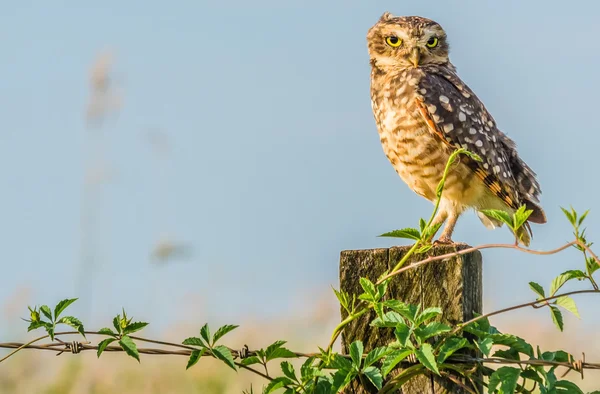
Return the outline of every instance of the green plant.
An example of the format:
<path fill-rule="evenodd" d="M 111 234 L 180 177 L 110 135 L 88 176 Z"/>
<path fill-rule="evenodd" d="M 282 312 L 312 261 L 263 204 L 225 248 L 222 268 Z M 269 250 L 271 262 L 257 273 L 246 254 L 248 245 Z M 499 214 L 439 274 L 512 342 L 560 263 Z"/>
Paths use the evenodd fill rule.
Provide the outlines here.
<path fill-rule="evenodd" d="M 51 314 L 50 307 L 30 308 L 29 331 L 42 328 L 48 333 L 26 344 L 0 344 L 0 347 L 17 347 L 2 362 L 24 348 L 46 349 L 55 351 L 96 350 L 99 358 L 104 351 L 122 351 L 140 362 L 140 354 L 174 354 L 188 357 L 187 369 L 193 367 L 205 356 L 215 357 L 233 370 L 246 369 L 263 377 L 268 381 L 262 393 L 338 393 L 355 380 L 382 393 L 394 392 L 416 376 L 434 374 L 452 381 L 470 393 L 480 393 L 480 387 L 485 387 L 488 393 L 532 393 L 536 390 L 543 394 L 583 393 L 574 383 L 557 376 L 557 367 L 578 371 L 591 367 L 600 368 L 600 364 L 574 362 L 574 357 L 563 350 L 543 351 L 517 336 L 501 332 L 490 324 L 489 317 L 521 308 L 548 308 L 553 322 L 560 331 L 564 329 L 563 310 L 580 317 L 572 294 L 600 293 L 594 274 L 600 267 L 600 261 L 591 249 L 592 244 L 586 240 L 583 224 L 588 212 L 579 215 L 573 208 L 562 210 L 573 227 L 574 240 L 554 250 L 541 252 L 520 247 L 518 243 L 486 245 L 466 249 L 440 256 L 430 256 L 408 266 L 406 262 L 414 255 L 425 255 L 432 247 L 431 241 L 439 229 L 439 225 L 431 225 L 438 208 L 437 204 L 429 220 L 420 219 L 419 228 L 407 228 L 386 233 L 381 236 L 406 238 L 416 242 L 391 271 L 384 274 L 375 282 L 360 277 L 362 293 L 357 296 L 333 289 L 337 299 L 349 315 L 335 329 L 328 345 L 314 353 L 298 353 L 285 348 L 285 341 L 277 341 L 263 349 L 238 351 L 221 344 L 222 338 L 239 326 L 223 325 L 212 334 L 208 324 L 203 325 L 198 336 L 186 338 L 180 345 L 130 335 L 148 326 L 146 322 L 132 322 L 124 310 L 113 319 L 113 328 L 103 328 L 96 332 L 84 331 L 83 324 L 74 317 L 59 317 L 75 299 L 61 301 Z M 400 273 L 424 264 L 439 262 L 454 256 L 488 248 L 508 248 L 527 253 L 548 255 L 561 252 L 573 246 L 583 254 L 584 269 L 566 271 L 554 278 L 547 292 L 539 283 L 528 283 L 536 296 L 536 300 L 475 317 L 469 321 L 451 327 L 437 320 L 443 311 L 436 307 L 422 309 L 401 300 L 386 299 L 389 282 Z M 393 329 L 396 340 L 367 352 L 360 341 L 352 342 L 348 356 L 333 351 L 333 344 L 347 324 L 373 309 L 376 316 L 370 325 L 382 329 Z M 521 206 L 512 216 L 500 211 L 488 210 L 486 214 L 506 224 L 517 235 L 531 213 Z M 43 346 L 33 345 L 40 340 L 73 334 L 105 336 L 97 345 L 60 343 Z M 439 200 L 449 170 L 459 155 L 464 154 L 476 160 L 477 156 L 460 148 L 450 157 L 437 191 Z M 561 293 L 564 284 L 575 281 L 589 284 L 588 288 Z M 153 349 L 137 349 L 138 341 L 169 346 L 177 350 Z M 55 332 L 56 324 L 65 324 L 75 328 L 75 332 Z M 305 358 L 298 371 L 287 359 Z M 276 375 L 271 373 L 276 362 L 281 372 Z M 391 378 L 391 372 L 400 367 L 400 371 Z"/>

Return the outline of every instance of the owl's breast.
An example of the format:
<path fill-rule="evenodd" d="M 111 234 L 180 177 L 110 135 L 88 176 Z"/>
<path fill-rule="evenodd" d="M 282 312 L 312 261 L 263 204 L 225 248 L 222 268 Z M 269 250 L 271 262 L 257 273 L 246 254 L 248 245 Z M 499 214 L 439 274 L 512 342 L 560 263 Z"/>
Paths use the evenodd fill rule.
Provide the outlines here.
<path fill-rule="evenodd" d="M 436 196 L 435 192 L 444 170 L 446 162 L 450 154 L 449 150 L 439 137 L 429 131 L 426 123 L 419 112 L 416 101 L 419 94 L 416 88 L 418 80 L 409 78 L 400 83 L 389 83 L 383 86 L 377 86 L 377 83 L 372 84 L 372 103 L 373 111 L 384 152 L 396 171 L 403 180 L 412 190 L 430 200 L 434 200 Z"/>

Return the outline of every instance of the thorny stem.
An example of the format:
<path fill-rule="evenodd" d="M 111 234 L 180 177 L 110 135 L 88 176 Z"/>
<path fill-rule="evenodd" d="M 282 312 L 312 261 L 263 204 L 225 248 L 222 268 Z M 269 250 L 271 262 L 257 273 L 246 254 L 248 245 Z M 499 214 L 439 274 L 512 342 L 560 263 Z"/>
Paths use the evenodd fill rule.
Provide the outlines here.
<path fill-rule="evenodd" d="M 332 347 L 338 337 L 345 326 L 368 311 L 369 307 L 365 307 L 359 311 L 349 316 L 340 323 L 334 330 L 332 337 L 328 346 L 326 349 L 328 352 Z M 365 302 L 363 300 L 359 305 Z"/>
<path fill-rule="evenodd" d="M 576 241 L 572 241 L 558 248 L 547 251 L 538 251 L 522 247 L 512 244 L 487 244 L 468 248 L 438 256 L 432 256 L 418 262 L 413 263 L 409 266 L 395 270 L 380 279 L 376 284 L 380 284 L 396 275 L 419 266 L 436 261 L 443 260 L 462 255 L 471 253 L 478 250 L 488 249 L 492 248 L 513 249 L 530 254 L 541 255 L 549 255 L 558 253 L 578 243 Z"/>
<path fill-rule="evenodd" d="M 583 290 L 573 291 L 556 295 L 549 297 L 526 303 L 506 308 L 485 314 L 478 316 L 463 323 L 458 324 L 453 330 L 448 333 L 448 337 L 449 336 L 453 335 L 460 331 L 465 327 L 479 320 L 510 311 L 523 308 L 530 306 L 537 308 L 549 306 L 548 301 L 562 297 L 576 294 L 595 293 L 600 293 L 600 290 L 592 289 L 594 290 Z M 539 303 L 543 304 L 538 306 Z"/>

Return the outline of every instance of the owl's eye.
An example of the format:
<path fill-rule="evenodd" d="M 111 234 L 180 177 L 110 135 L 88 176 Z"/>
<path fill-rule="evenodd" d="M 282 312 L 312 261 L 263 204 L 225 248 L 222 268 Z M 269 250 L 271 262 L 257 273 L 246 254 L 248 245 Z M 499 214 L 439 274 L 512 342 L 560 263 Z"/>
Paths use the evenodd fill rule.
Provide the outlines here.
<path fill-rule="evenodd" d="M 431 48 L 435 48 L 438 44 L 438 38 L 436 37 L 430 37 L 426 44 L 427 47 Z"/>
<path fill-rule="evenodd" d="M 398 47 L 402 44 L 402 40 L 400 38 L 393 36 L 391 36 L 386 38 L 386 42 L 389 46 L 394 47 Z"/>

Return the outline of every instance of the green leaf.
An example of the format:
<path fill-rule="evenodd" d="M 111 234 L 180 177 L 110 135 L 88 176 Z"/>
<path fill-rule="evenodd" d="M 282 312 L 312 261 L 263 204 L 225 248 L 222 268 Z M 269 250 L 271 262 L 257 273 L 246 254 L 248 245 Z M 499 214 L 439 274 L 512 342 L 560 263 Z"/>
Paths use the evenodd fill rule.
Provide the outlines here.
<path fill-rule="evenodd" d="M 404 320 L 400 314 L 394 311 L 389 311 L 383 315 L 383 318 L 377 317 L 369 324 L 374 327 L 395 327 L 399 324 L 404 324 Z"/>
<path fill-rule="evenodd" d="M 211 343 L 211 339 L 210 330 L 208 325 L 207 323 L 201 328 L 200 333 L 201 336 L 205 341 L 209 346 Z"/>
<path fill-rule="evenodd" d="M 600 266 L 595 260 L 593 257 L 588 257 L 586 261 L 587 270 L 589 271 L 590 275 L 591 275 L 600 268 Z"/>
<path fill-rule="evenodd" d="M 364 348 L 363 347 L 363 343 L 359 340 L 352 343 L 351 342 L 350 349 L 350 355 L 352 359 L 353 363 L 353 365 L 357 371 L 359 371 L 361 366 L 362 356 Z"/>
<path fill-rule="evenodd" d="M 567 211 L 565 208 L 561 207 L 561 209 L 569 221 L 573 226 L 576 226 L 576 216 L 577 216 L 574 210 L 571 207 L 571 211 Z"/>
<path fill-rule="evenodd" d="M 410 343 L 410 335 L 412 331 L 408 326 L 408 325 L 402 323 L 396 326 L 395 335 L 399 342 L 401 346 L 405 347 L 409 345 Z"/>
<path fill-rule="evenodd" d="M 207 347 L 207 346 L 204 341 L 200 338 L 196 337 L 188 337 L 190 338 L 186 338 L 182 343 L 184 345 L 192 346 L 196 346 Z"/>
<path fill-rule="evenodd" d="M 510 367 L 501 367 L 492 374 L 489 379 L 489 393 L 495 393 L 496 388 L 500 385 L 500 393 L 510 394 L 515 393 L 516 388 L 518 379 L 520 375 L 521 370 L 516 368 Z"/>
<path fill-rule="evenodd" d="M 97 357 L 99 358 L 100 356 L 104 351 L 108 345 L 116 340 L 115 338 L 107 338 L 105 339 L 99 343 L 97 351 Z"/>
<path fill-rule="evenodd" d="M 440 376 L 435 356 L 433 354 L 433 350 L 431 344 L 425 343 L 418 349 L 416 349 L 415 354 L 417 358 L 425 367 Z"/>
<path fill-rule="evenodd" d="M 329 380 L 319 379 L 316 386 L 314 394 L 331 394 L 332 392 L 332 384 Z M 298 392 L 292 389 L 289 389 L 287 394 L 294 394 Z"/>
<path fill-rule="evenodd" d="M 223 362 L 234 370 L 236 370 L 236 366 L 232 355 L 229 349 L 224 346 L 220 345 L 211 349 L 211 351 L 215 357 L 223 361 Z"/>
<path fill-rule="evenodd" d="M 117 335 L 116 333 L 111 330 L 113 329 L 107 328 L 103 328 L 98 331 L 99 334 L 106 335 L 116 336 Z"/>
<path fill-rule="evenodd" d="M 273 379 L 267 386 L 264 390 L 263 392 L 264 394 L 268 394 L 273 392 L 287 385 L 290 385 L 294 383 L 288 378 L 284 376 L 282 377 L 278 377 Z"/>
<path fill-rule="evenodd" d="M 580 217 L 578 221 L 578 226 L 581 226 L 583 222 L 587 216 L 590 210 L 589 209 L 585 211 Z"/>
<path fill-rule="evenodd" d="M 407 349 L 403 349 L 401 350 L 395 351 L 387 355 L 383 361 L 381 370 L 384 377 L 388 375 L 398 364 L 411 354 L 413 353 L 413 350 Z"/>
<path fill-rule="evenodd" d="M 555 388 L 563 388 L 567 390 L 558 390 L 558 393 L 573 394 L 584 394 L 582 390 L 574 383 L 566 380 L 562 380 L 555 383 Z"/>
<path fill-rule="evenodd" d="M 246 366 L 256 364 L 261 363 L 261 360 L 256 356 L 251 356 L 241 360 L 241 364 Z"/>
<path fill-rule="evenodd" d="M 422 246 L 415 251 L 416 254 L 423 254 L 427 252 L 434 247 L 433 246 L 432 244 L 426 244 Z"/>
<path fill-rule="evenodd" d="M 423 231 L 426 227 L 426 221 L 422 218 L 420 218 L 419 223 L 419 227 L 421 234 Z"/>
<path fill-rule="evenodd" d="M 139 353 L 137 349 L 137 347 L 133 340 L 129 337 L 125 335 L 119 340 L 119 344 L 128 355 L 134 358 L 140 362 Z"/>
<path fill-rule="evenodd" d="M 431 307 L 425 309 L 420 313 L 415 322 L 416 325 L 420 325 L 425 322 L 437 316 L 442 314 L 442 312 L 441 308 L 437 307 Z"/>
<path fill-rule="evenodd" d="M 440 334 L 446 332 L 448 332 L 452 329 L 447 325 L 440 322 L 431 322 L 426 325 L 418 327 L 414 330 L 415 334 L 420 340 L 422 342 L 429 338 Z"/>
<path fill-rule="evenodd" d="M 554 354 L 554 361 L 561 362 L 569 362 L 569 360 L 574 359 L 570 354 L 564 351 L 560 350 L 553 352 Z"/>
<path fill-rule="evenodd" d="M 365 293 L 369 295 L 369 297 L 367 300 L 373 301 L 377 301 L 378 300 L 377 295 L 377 291 L 375 285 L 369 280 L 366 278 L 362 277 L 361 276 L 360 281 L 361 286 L 365 292 Z M 361 296 L 358 297 L 361 299 L 366 299 Z"/>
<path fill-rule="evenodd" d="M 333 369 L 341 369 L 348 370 L 352 369 L 352 361 L 338 354 L 334 354 L 333 359 L 332 357 L 331 361 L 328 366 L 329 367 Z"/>
<path fill-rule="evenodd" d="M 130 334 L 138 331 L 142 329 L 148 325 L 150 323 L 142 322 L 136 322 L 129 324 L 123 331 L 124 334 Z"/>
<path fill-rule="evenodd" d="M 546 298 L 545 293 L 545 292 L 542 286 L 535 282 L 529 282 L 529 285 L 532 290 L 539 296 L 538 299 L 541 299 Z"/>
<path fill-rule="evenodd" d="M 586 277 L 585 273 L 579 270 L 570 270 L 564 272 L 555 278 L 554 279 L 551 284 L 550 296 L 554 296 L 559 289 L 568 281 L 572 279 L 581 279 Z"/>
<path fill-rule="evenodd" d="M 494 340 L 490 337 L 488 337 L 477 341 L 476 344 L 477 348 L 487 357 L 488 357 L 492 347 L 494 343 Z"/>
<path fill-rule="evenodd" d="M 376 313 L 376 315 L 380 318 L 384 317 L 384 308 L 383 303 L 379 302 L 375 302 L 374 304 L 373 302 L 373 308 Z"/>
<path fill-rule="evenodd" d="M 411 228 L 403 228 L 405 229 L 395 230 L 380 235 L 380 237 L 390 237 L 399 238 L 410 239 L 418 241 L 421 239 L 421 235 L 419 231 L 417 229 Z"/>
<path fill-rule="evenodd" d="M 352 370 L 348 371 L 344 370 L 338 370 L 333 376 L 333 382 L 331 390 L 332 393 L 338 393 L 349 384 L 356 374 L 356 371 Z"/>
<path fill-rule="evenodd" d="M 560 310 L 555 306 L 550 306 L 550 310 L 552 319 L 554 323 L 560 331 L 563 331 L 564 325 L 562 314 Z"/>
<path fill-rule="evenodd" d="M 522 378 L 534 381 L 538 383 L 539 384 L 543 384 L 543 380 L 539 375 L 537 371 L 531 368 L 529 369 L 523 370 L 520 374 Z"/>
<path fill-rule="evenodd" d="M 492 210 L 481 210 L 480 212 L 484 213 L 487 216 L 494 219 L 506 224 L 509 228 L 514 229 L 513 224 L 513 218 L 507 212 L 500 210 L 490 209 Z"/>
<path fill-rule="evenodd" d="M 569 358 L 570 354 L 561 350 L 553 352 L 547 351 L 537 357 L 545 361 L 567 362 L 569 362 Z M 538 348 L 538 352 L 539 354 L 539 350 Z"/>
<path fill-rule="evenodd" d="M 366 367 L 363 373 L 371 382 L 377 389 L 381 389 L 382 385 L 383 379 L 382 375 L 379 369 L 373 366 Z"/>
<path fill-rule="evenodd" d="M 281 364 L 281 368 L 284 375 L 290 379 L 295 381 L 298 382 L 294 368 L 292 364 L 284 360 Z"/>
<path fill-rule="evenodd" d="M 563 296 L 556 299 L 556 305 L 560 306 L 568 311 L 572 313 L 577 317 L 580 318 L 580 316 L 575 302 L 571 297 L 567 296 Z"/>
<path fill-rule="evenodd" d="M 85 337 L 85 332 L 84 327 L 81 321 L 74 317 L 70 316 L 65 316 L 60 319 L 60 320 L 55 323 L 58 324 L 64 324 L 69 326 L 73 328 L 77 331 L 83 336 Z"/>
<path fill-rule="evenodd" d="M 481 338 L 486 336 L 490 334 L 501 334 L 495 327 L 491 326 L 487 317 L 475 321 L 469 324 L 463 328 L 463 330 L 474 335 Z M 474 313 L 474 317 L 480 317 L 480 314 Z"/>
<path fill-rule="evenodd" d="M 66 299 L 59 302 L 55 307 L 54 311 L 54 315 L 55 319 L 59 319 L 58 318 L 63 311 L 70 305 L 78 299 L 79 298 L 74 298 L 72 299 Z"/>
<path fill-rule="evenodd" d="M 121 327 L 120 326 L 120 315 L 117 315 L 117 316 L 113 318 L 113 325 L 117 333 L 121 333 L 122 331 Z"/>
<path fill-rule="evenodd" d="M 388 285 L 388 281 L 384 281 L 384 282 L 378 285 L 376 285 L 377 294 L 377 298 L 378 300 L 380 299 L 386 294 Z"/>
<path fill-rule="evenodd" d="M 268 361 L 279 358 L 297 358 L 296 354 L 287 349 L 282 347 L 287 341 L 277 341 L 270 345 L 265 351 L 266 360 Z"/>
<path fill-rule="evenodd" d="M 52 317 L 51 311 L 49 307 L 47 305 L 43 305 L 40 307 L 40 311 L 44 314 L 44 316 L 48 318 L 50 322 L 54 321 Z"/>
<path fill-rule="evenodd" d="M 526 210 L 526 206 L 522 204 L 518 209 L 513 215 L 514 227 L 515 229 L 519 229 L 526 222 L 528 218 L 533 212 L 533 210 Z"/>
<path fill-rule="evenodd" d="M 441 227 L 443 223 L 441 222 L 439 223 L 433 224 L 426 228 L 423 235 L 423 238 L 428 240 L 432 238 L 438 231 Z"/>
<path fill-rule="evenodd" d="M 508 359 L 513 360 L 520 360 L 520 353 L 516 350 L 512 348 L 508 348 L 510 349 L 500 349 L 494 352 L 494 353 L 492 357 L 499 357 Z"/>
<path fill-rule="evenodd" d="M 398 300 L 388 300 L 383 302 L 384 305 L 389 308 L 398 313 L 409 321 L 409 322 L 414 323 L 419 309 L 418 305 L 413 305 L 404 303 Z"/>
<path fill-rule="evenodd" d="M 333 290 L 340 304 L 349 314 L 351 313 L 350 306 L 349 304 L 350 300 L 349 294 L 341 290 L 339 291 L 332 287 Z"/>
<path fill-rule="evenodd" d="M 315 358 L 314 356 L 306 359 L 306 360 L 301 366 L 301 377 L 303 382 L 305 382 L 309 380 L 312 380 L 314 376 L 318 373 L 318 371 L 313 365 Z"/>
<path fill-rule="evenodd" d="M 489 336 L 491 337 L 495 345 L 502 345 L 507 346 L 516 350 L 521 353 L 528 355 L 529 357 L 533 357 L 534 355 L 532 346 L 523 339 L 517 336 L 509 334 L 493 334 Z"/>
<path fill-rule="evenodd" d="M 32 321 L 28 327 L 27 331 L 29 332 L 38 328 L 43 327 L 48 327 L 48 324 L 51 329 L 52 325 L 48 323 L 47 322 L 39 321 Z"/>
<path fill-rule="evenodd" d="M 46 330 L 52 341 L 54 341 L 54 327 L 50 326 L 52 325 L 47 325 L 46 328 Z"/>
<path fill-rule="evenodd" d="M 370 351 L 367 355 L 364 362 L 363 367 L 364 368 L 371 366 L 371 365 L 379 360 L 388 354 L 391 351 L 385 346 L 381 347 L 378 347 Z"/>
<path fill-rule="evenodd" d="M 215 332 L 215 333 L 213 337 L 213 344 L 215 343 L 221 338 L 228 333 L 239 327 L 239 325 L 225 325 L 221 327 Z"/>
<path fill-rule="evenodd" d="M 207 348 L 203 348 L 201 349 L 197 349 L 192 351 L 186 367 L 186 370 L 190 368 L 197 363 L 202 356 L 206 349 Z"/>
<path fill-rule="evenodd" d="M 438 364 L 443 363 L 449 357 L 457 351 L 469 345 L 467 339 L 458 337 L 451 337 L 446 339 L 443 344 L 440 348 L 438 354 L 437 360 Z"/>

